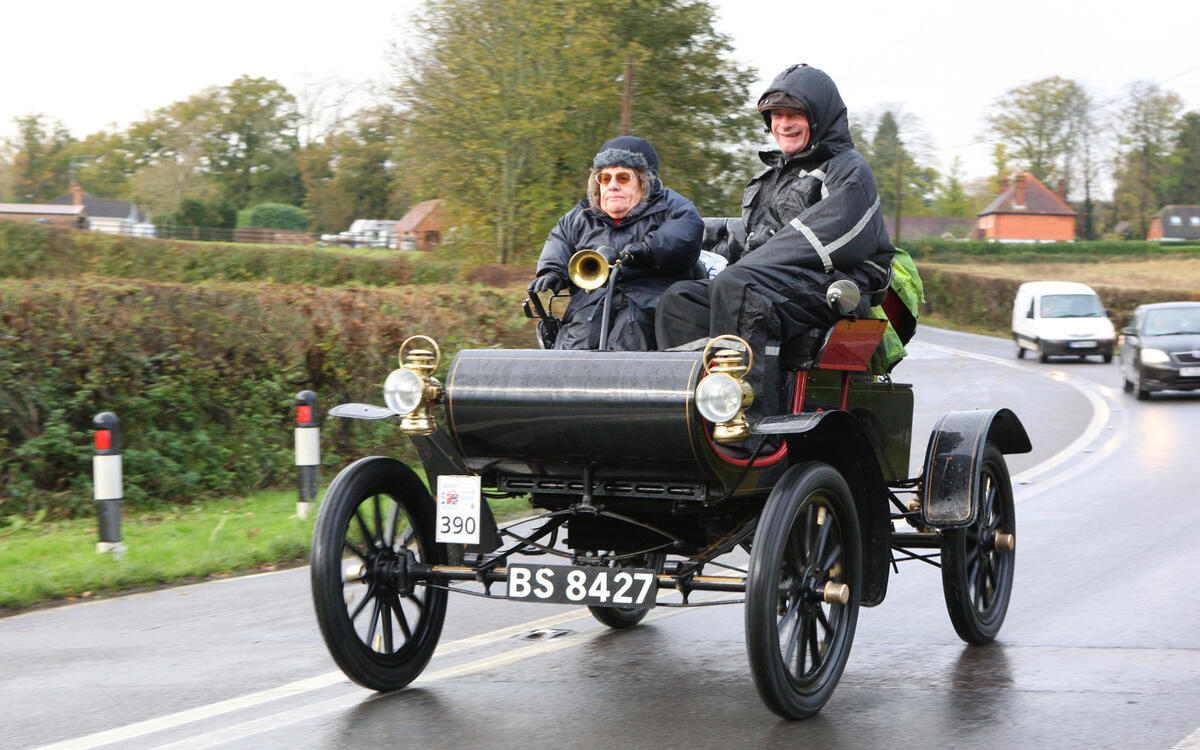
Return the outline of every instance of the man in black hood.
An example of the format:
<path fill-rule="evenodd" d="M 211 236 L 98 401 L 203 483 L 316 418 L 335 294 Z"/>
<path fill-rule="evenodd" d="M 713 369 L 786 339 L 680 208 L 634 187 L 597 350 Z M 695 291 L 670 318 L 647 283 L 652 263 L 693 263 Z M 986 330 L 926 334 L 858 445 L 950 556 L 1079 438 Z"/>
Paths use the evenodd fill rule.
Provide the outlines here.
<path fill-rule="evenodd" d="M 803 64 L 791 66 L 776 77 L 759 100 L 758 109 L 780 149 L 758 153 L 766 167 L 748 183 L 741 203 L 746 246 L 729 248 L 729 266 L 711 280 L 678 282 L 664 293 L 659 304 L 656 325 L 658 345 L 665 350 L 713 335 L 736 334 L 747 340 L 754 352 L 754 367 L 747 378 L 756 391 L 750 419 L 776 414 L 779 394 L 778 352 L 781 342 L 828 328 L 837 318 L 824 297 L 829 284 L 838 279 L 852 279 L 863 293 L 861 314 L 867 311 L 869 293 L 887 290 L 894 248 L 888 237 L 873 176 L 864 158 L 855 150 L 849 130 L 846 108 L 832 79 L 821 70 Z"/>

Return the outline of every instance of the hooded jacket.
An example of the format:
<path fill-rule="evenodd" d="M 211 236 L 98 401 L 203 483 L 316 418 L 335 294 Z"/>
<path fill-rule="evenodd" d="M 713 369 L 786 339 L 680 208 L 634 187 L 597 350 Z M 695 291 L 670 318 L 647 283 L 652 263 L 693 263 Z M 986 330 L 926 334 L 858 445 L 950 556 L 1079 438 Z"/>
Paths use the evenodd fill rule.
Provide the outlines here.
<path fill-rule="evenodd" d="M 802 151 L 789 157 L 777 150 L 759 152 L 766 168 L 751 180 L 743 195 L 742 219 L 747 233 L 746 249 L 736 262 L 790 266 L 853 278 L 866 292 L 886 289 L 894 250 L 884 223 L 873 174 L 864 158 L 855 150 L 849 129 L 846 108 L 832 79 L 824 71 L 805 65 L 793 65 L 774 79 L 763 97 L 779 90 L 802 102 L 809 122 L 810 141 Z"/>

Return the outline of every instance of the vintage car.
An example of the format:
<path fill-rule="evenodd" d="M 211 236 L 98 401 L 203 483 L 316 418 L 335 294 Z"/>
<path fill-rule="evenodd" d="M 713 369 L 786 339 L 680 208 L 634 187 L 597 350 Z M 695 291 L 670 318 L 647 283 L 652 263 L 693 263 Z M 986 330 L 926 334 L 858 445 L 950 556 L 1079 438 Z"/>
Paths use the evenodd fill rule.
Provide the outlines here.
<path fill-rule="evenodd" d="M 913 396 L 911 386 L 869 373 L 867 364 L 888 322 L 852 318 L 858 290 L 837 281 L 828 299 L 845 316 L 810 347 L 781 347 L 788 411 L 748 423 L 744 411 L 755 396 L 744 379 L 754 353 L 737 336 L 721 336 L 689 351 L 460 350 L 439 383 L 440 349 L 428 336 L 413 336 L 400 347 L 400 367 L 385 380 L 383 407 L 355 403 L 336 406 L 332 416 L 395 421 L 418 449 L 431 490 L 412 468 L 388 456 L 362 457 L 340 472 L 324 496 L 313 537 L 311 583 L 319 625 L 332 656 L 349 678 L 376 691 L 398 690 L 420 675 L 438 643 L 449 593 L 587 606 L 598 621 L 613 628 L 633 627 L 654 607 L 742 602 L 750 673 L 765 705 L 788 720 L 810 717 L 828 702 L 847 663 L 860 607 L 882 604 L 893 564 L 914 559 L 940 567 L 945 603 L 955 630 L 970 645 L 993 641 L 1004 620 L 1013 584 L 1015 529 L 1013 494 L 1004 454 L 1031 450 L 1023 425 L 1009 409 L 952 411 L 936 421 L 918 476 L 909 475 Z M 536 515 L 497 527 L 488 499 L 526 495 Z M 594 257 L 573 265 L 572 280 L 581 285 L 619 270 Z M 527 310 L 547 326 L 555 322 L 535 297 Z"/>

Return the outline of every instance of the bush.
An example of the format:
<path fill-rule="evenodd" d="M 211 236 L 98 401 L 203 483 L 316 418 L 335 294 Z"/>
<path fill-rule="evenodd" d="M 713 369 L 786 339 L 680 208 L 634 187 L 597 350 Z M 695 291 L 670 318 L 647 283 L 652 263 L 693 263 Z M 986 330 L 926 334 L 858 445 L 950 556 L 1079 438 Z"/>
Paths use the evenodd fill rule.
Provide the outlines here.
<path fill-rule="evenodd" d="M 1055 261 L 1074 262 L 1092 262 L 1117 256 L 1154 258 L 1176 256 L 1200 256 L 1200 244 L 1155 242 L 1149 241 L 1101 241 L 1062 243 L 1002 243 L 998 242 L 950 240 L 931 238 L 913 238 L 899 243 L 914 259 L 943 262 L 976 262 L 980 261 L 1018 263 Z"/>
<path fill-rule="evenodd" d="M 464 285 L 408 287 L 394 290 L 336 290 L 263 283 L 190 285 L 84 280 L 0 280 L 0 440 L 0 517 L 47 510 L 52 518 L 91 513 L 91 419 L 101 411 L 114 411 L 121 420 L 124 448 L 125 500 L 135 507 L 152 508 L 290 484 L 294 479 L 292 435 L 295 393 L 308 388 L 318 393 L 322 409 L 347 401 L 379 402 L 382 378 L 394 367 L 397 349 L 405 337 L 420 332 L 434 337 L 444 350 L 443 372 L 460 347 L 532 346 L 532 324 L 521 316 L 514 293 Z M 334 420 L 322 430 L 322 457 L 327 468 L 367 454 L 395 454 L 412 450 L 392 424 Z"/>
<path fill-rule="evenodd" d="M 284 204 L 270 203 L 265 203 L 254 206 L 247 211 L 244 218 L 245 224 L 241 223 L 241 216 L 239 216 L 239 226 L 298 230 L 303 231 L 307 229 L 307 216 L 304 210 L 298 207 Z"/>
<path fill-rule="evenodd" d="M 25 223 L 0 221 L 0 277 L 21 278 L 69 278 L 89 275 L 183 283 L 197 283 L 214 280 L 233 281 L 267 281 L 334 286 L 344 285 L 375 286 L 414 283 L 450 283 L 460 279 L 461 264 L 424 253 L 358 255 L 331 249 L 256 244 L 206 243 L 138 238 L 54 228 Z"/>

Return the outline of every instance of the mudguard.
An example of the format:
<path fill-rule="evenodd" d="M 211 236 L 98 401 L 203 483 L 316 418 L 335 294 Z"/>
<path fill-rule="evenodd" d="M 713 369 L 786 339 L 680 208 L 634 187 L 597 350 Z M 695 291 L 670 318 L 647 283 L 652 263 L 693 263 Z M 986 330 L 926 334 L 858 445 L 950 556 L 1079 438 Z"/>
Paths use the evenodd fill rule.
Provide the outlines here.
<path fill-rule="evenodd" d="M 758 422 L 754 428 L 755 433 L 783 435 L 787 441 L 789 465 L 812 460 L 828 463 L 838 469 L 853 491 L 862 536 L 863 570 L 863 589 L 859 602 L 864 606 L 874 606 L 882 602 L 886 593 L 889 573 L 891 524 L 887 487 L 874 444 L 860 420 L 849 410 L 827 410 L 772 417 Z"/>
<path fill-rule="evenodd" d="M 951 528 L 967 526 L 975 522 L 978 511 L 976 487 L 981 478 L 982 456 L 987 443 L 992 442 L 1003 454 L 1026 453 L 1033 448 L 1023 425 L 1011 409 L 1001 408 L 992 410 L 958 411 L 944 414 L 933 429 L 926 451 L 920 493 L 923 523 L 932 528 Z"/>

